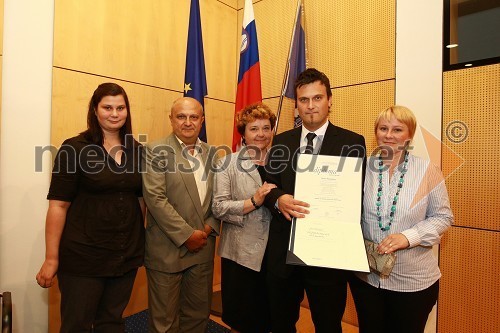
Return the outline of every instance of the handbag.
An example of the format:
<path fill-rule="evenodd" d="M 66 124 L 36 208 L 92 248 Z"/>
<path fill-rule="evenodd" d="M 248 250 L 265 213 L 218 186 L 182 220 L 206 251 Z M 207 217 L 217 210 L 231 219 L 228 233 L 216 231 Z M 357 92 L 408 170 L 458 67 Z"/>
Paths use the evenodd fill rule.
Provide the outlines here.
<path fill-rule="evenodd" d="M 371 271 L 383 277 L 388 277 L 390 274 L 394 266 L 397 257 L 395 253 L 385 254 L 379 254 L 376 249 L 378 244 L 371 241 L 365 239 L 364 241 L 368 260 L 369 266 Z"/>

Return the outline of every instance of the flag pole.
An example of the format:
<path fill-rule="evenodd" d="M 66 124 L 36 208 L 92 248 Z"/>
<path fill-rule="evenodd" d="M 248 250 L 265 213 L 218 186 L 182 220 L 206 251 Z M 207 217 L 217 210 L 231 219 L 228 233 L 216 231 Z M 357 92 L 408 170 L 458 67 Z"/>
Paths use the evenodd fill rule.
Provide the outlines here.
<path fill-rule="evenodd" d="M 301 0 L 297 0 L 297 8 L 293 28 L 292 32 L 291 41 L 289 47 L 288 57 L 286 65 L 284 77 L 283 79 L 281 92 L 278 105 L 276 124 L 274 128 L 274 132 L 273 135 L 276 135 L 279 123 L 282 107 L 285 92 L 286 84 L 288 80 L 290 72 L 290 62 L 293 43 L 295 35 L 296 29 L 295 29 L 299 15 L 298 16 L 301 6 Z"/>
<path fill-rule="evenodd" d="M 307 39 L 306 24 L 305 9 L 304 5 L 303 0 L 298 0 L 301 2 L 302 6 L 301 8 L 302 12 L 301 18 L 303 23 L 304 37 L 304 43 L 305 61 L 305 67 L 306 69 L 310 67 L 308 66 L 307 45 Z"/>

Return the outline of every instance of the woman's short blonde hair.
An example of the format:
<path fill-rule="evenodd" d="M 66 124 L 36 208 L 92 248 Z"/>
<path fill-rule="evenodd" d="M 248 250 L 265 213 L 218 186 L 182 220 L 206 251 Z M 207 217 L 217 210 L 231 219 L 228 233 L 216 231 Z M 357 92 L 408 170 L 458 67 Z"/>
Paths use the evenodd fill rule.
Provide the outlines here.
<path fill-rule="evenodd" d="M 409 130 L 409 134 L 412 139 L 415 133 L 417 123 L 416 118 L 412 111 L 408 107 L 395 105 L 388 108 L 381 112 L 378 116 L 375 122 L 374 131 L 376 135 L 377 129 L 379 124 L 382 119 L 389 121 L 393 117 L 400 122 L 405 124 Z"/>
<path fill-rule="evenodd" d="M 239 133 L 243 136 L 245 132 L 246 125 L 255 121 L 259 119 L 270 119 L 271 129 L 274 129 L 276 122 L 276 116 L 271 110 L 268 106 L 262 103 L 256 103 L 247 106 L 237 113 L 236 120 L 236 126 Z"/>

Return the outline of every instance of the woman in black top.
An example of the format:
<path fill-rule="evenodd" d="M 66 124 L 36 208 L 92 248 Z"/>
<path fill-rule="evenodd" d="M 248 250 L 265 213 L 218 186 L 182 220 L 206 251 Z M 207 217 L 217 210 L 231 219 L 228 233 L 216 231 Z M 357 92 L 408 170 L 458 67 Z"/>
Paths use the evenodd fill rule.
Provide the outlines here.
<path fill-rule="evenodd" d="M 61 147 L 56 157 L 48 196 L 49 204 L 46 220 L 46 258 L 36 278 L 39 285 L 45 288 L 52 286 L 56 273 L 61 293 L 61 332 L 123 332 L 124 328 L 122 314 L 129 300 L 138 267 L 142 266 L 144 253 L 144 234 L 143 219 L 145 207 L 142 197 L 142 182 L 139 170 L 140 146 L 132 137 L 130 109 L 128 98 L 122 87 L 113 83 L 105 83 L 98 86 L 90 100 L 87 121 L 88 129 L 77 136 L 66 140 Z"/>

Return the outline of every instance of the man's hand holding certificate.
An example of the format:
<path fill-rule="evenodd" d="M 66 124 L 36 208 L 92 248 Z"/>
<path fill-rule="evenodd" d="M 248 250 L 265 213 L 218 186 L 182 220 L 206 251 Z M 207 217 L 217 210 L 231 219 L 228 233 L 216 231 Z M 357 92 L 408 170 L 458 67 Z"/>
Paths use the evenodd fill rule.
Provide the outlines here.
<path fill-rule="evenodd" d="M 325 267 L 368 272 L 369 270 L 360 222 L 361 209 L 362 175 L 362 162 L 359 158 L 302 154 L 298 156 L 295 190 L 295 199 L 291 196 L 283 198 L 278 204 L 280 209 L 287 218 L 286 213 L 293 217 L 291 234 L 287 258 L 287 263 L 292 264 Z"/>
<path fill-rule="evenodd" d="M 287 194 L 283 194 L 285 195 L 280 196 L 278 200 L 278 208 L 283 215 L 290 221 L 293 218 L 304 218 L 305 214 L 309 214 L 309 210 L 307 209 L 310 205 L 308 203 L 298 200 L 294 199 L 293 195 Z"/>

